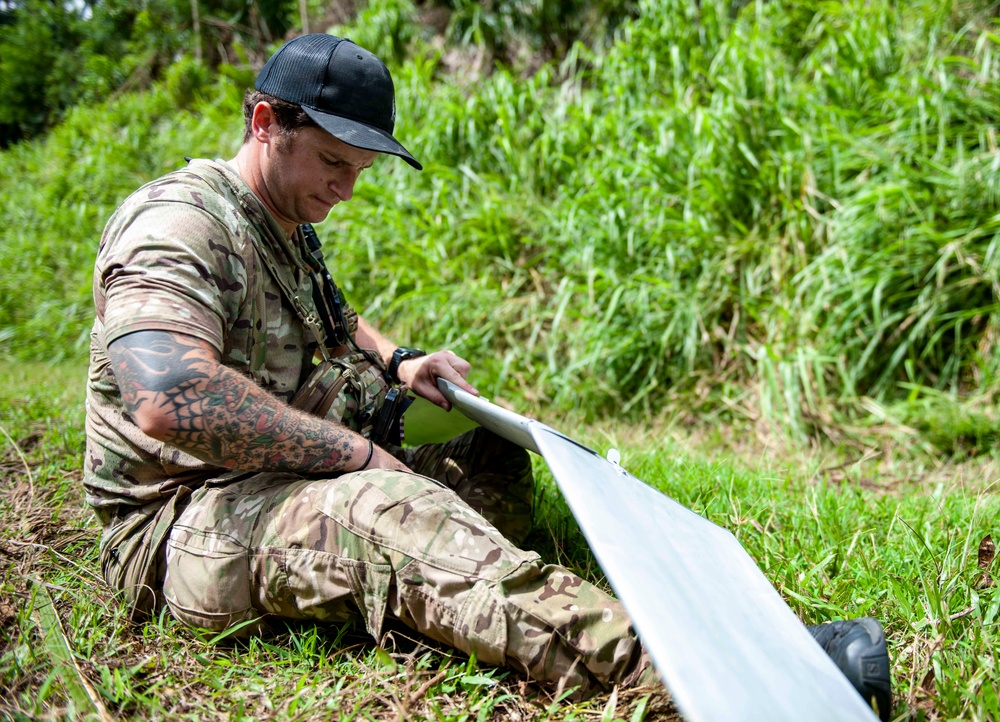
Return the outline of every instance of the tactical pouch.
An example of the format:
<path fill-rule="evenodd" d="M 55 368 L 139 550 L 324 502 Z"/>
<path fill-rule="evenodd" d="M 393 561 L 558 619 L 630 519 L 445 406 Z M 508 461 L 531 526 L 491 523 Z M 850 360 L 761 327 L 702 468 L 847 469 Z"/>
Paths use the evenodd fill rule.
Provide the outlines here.
<path fill-rule="evenodd" d="M 390 387 L 380 368 L 362 353 L 358 352 L 320 361 L 292 399 L 291 406 L 307 412 L 343 424 L 381 446 L 387 443 L 400 444 L 398 419 L 405 407 L 406 387 Z"/>

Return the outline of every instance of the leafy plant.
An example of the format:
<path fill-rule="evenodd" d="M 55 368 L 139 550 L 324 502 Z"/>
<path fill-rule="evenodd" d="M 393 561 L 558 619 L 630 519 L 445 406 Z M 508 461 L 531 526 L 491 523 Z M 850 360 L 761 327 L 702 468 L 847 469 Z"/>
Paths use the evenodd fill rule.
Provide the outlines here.
<path fill-rule="evenodd" d="M 644 2 L 619 20 L 608 47 L 575 45 L 528 77 L 502 66 L 474 81 L 418 23 L 412 3 L 398 0 L 367 5 L 355 26 L 337 29 L 379 49 L 392 62 L 397 91 L 397 133 L 427 167 L 420 175 L 386 158 L 321 228 L 335 274 L 351 300 L 403 342 L 453 346 L 476 363 L 476 375 L 487 391 L 600 416 L 608 413 L 646 415 L 670 402 L 723 418 L 739 415 L 804 440 L 866 417 L 867 398 L 885 404 L 931 392 L 963 397 L 989 392 L 997 371 L 997 225 L 1000 182 L 994 127 L 999 108 L 995 21 L 973 4 L 924 0 L 912 3 Z M 189 60 L 146 96 L 124 96 L 69 120 L 46 141 L 0 155 L 0 202 L 11 219 L 0 260 L 12 272 L 0 281 L 0 332 L 20 358 L 81 354 L 88 333 L 90 266 L 102 222 L 126 193 L 190 155 L 230 153 L 239 134 L 238 97 L 247 78 L 230 69 L 212 85 Z M 44 289 L 26 304 L 21 288 Z M 482 9 L 504 13 L 515 5 L 496 4 Z"/>

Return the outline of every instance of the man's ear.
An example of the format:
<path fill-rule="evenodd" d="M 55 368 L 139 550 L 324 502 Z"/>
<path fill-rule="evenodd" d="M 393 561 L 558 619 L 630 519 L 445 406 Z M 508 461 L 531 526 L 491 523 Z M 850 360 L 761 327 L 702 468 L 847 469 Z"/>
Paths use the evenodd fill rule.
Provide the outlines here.
<path fill-rule="evenodd" d="M 251 120 L 251 134 L 254 139 L 263 144 L 271 144 L 275 139 L 278 133 L 278 129 L 275 114 L 271 105 L 265 101 L 261 101 L 256 104 L 253 110 Z"/>

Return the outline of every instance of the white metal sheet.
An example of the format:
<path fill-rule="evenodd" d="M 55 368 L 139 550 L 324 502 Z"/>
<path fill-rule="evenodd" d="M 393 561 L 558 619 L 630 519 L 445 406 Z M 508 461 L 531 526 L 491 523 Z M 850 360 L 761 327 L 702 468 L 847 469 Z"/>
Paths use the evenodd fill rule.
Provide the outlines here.
<path fill-rule="evenodd" d="M 874 713 L 812 637 L 732 534 L 682 506 L 577 442 L 542 424 L 496 406 L 439 379 L 439 386 L 456 408 L 504 438 L 543 455 L 610 584 L 631 615 L 637 631 L 682 714 L 690 722 L 746 721 L 795 722 L 806 720 L 820 722 L 877 721 Z"/>
<path fill-rule="evenodd" d="M 437 384 L 440 390 L 462 414 L 502 437 L 534 453 L 541 454 L 528 428 L 529 423 L 537 423 L 521 415 L 498 406 L 481 397 L 476 397 L 442 378 L 437 378 Z"/>
<path fill-rule="evenodd" d="M 685 718 L 691 721 L 798 721 L 833 722 L 877 719 L 858 693 L 819 646 L 731 533 L 698 515 L 597 455 L 597 453 L 540 424 L 529 428 L 609 582 L 629 612 L 638 633 Z"/>

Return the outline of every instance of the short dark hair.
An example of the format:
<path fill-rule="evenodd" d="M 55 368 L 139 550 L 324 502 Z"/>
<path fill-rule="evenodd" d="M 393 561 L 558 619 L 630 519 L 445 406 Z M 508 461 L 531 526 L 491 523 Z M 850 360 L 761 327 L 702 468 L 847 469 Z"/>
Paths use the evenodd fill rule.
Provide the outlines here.
<path fill-rule="evenodd" d="M 285 101 L 263 92 L 250 88 L 245 94 L 243 102 L 243 111 L 245 123 L 243 140 L 244 144 L 250 139 L 252 119 L 254 109 L 259 102 L 266 102 L 270 104 L 274 112 L 279 132 L 284 135 L 293 135 L 297 130 L 307 127 L 318 127 L 317 123 L 305 113 L 300 105 Z"/>

